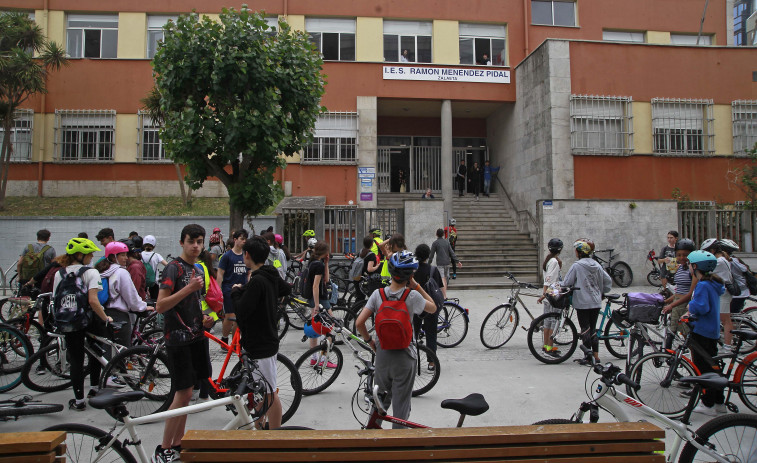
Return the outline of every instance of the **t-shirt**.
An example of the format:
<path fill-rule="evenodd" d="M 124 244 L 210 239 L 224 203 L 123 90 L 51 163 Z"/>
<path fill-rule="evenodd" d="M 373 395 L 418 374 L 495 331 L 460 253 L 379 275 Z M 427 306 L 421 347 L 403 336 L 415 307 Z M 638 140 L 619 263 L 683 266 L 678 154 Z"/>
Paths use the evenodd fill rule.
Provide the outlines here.
<path fill-rule="evenodd" d="M 102 286 L 100 274 L 95 268 L 89 268 L 82 276 L 82 281 L 87 291 L 93 289 L 102 290 Z M 54 279 L 53 288 L 53 299 L 59 284 L 61 280 L 60 269 L 57 269 Z M 84 265 L 77 264 L 66 267 L 66 273 L 76 273 Z"/>
<path fill-rule="evenodd" d="M 375 264 L 380 264 L 380 260 L 374 252 L 370 252 L 364 257 L 363 268 L 362 273 L 370 275 L 374 274 L 380 271 L 380 267 L 376 267 L 376 269 L 372 272 L 368 272 L 368 267 L 369 263 L 373 262 Z"/>
<path fill-rule="evenodd" d="M 676 294 L 684 295 L 688 293 L 691 287 L 692 283 L 692 278 L 689 270 L 688 265 L 679 265 L 678 269 L 674 275 L 675 293 Z"/>
<path fill-rule="evenodd" d="M 549 286 L 560 281 L 560 265 L 557 259 L 553 257 L 547 263 L 547 268 L 544 274 L 544 281 L 543 286 Z"/>
<path fill-rule="evenodd" d="M 327 297 L 325 283 L 324 279 L 325 271 L 325 265 L 323 261 L 319 260 L 314 260 L 309 263 L 308 270 L 308 280 L 307 284 L 312 288 L 314 281 L 316 275 L 322 275 L 321 284 L 319 290 L 319 300 Z"/>
<path fill-rule="evenodd" d="M 444 287 L 443 281 L 440 273 L 437 267 L 431 265 L 425 262 L 424 263 L 420 263 L 414 275 L 414 278 L 417 283 L 423 286 L 427 283 L 429 278 L 429 274 L 431 274 L 439 287 L 440 288 Z"/>
<path fill-rule="evenodd" d="M 155 277 L 156 285 L 159 279 L 158 265 L 165 260 L 164 259 L 163 256 L 153 251 L 142 251 L 141 255 L 141 259 L 143 263 L 149 263 L 155 273 Z"/>
<path fill-rule="evenodd" d="M 426 300 L 418 291 L 412 290 L 409 294 L 406 300 L 406 304 L 412 318 L 423 313 L 425 308 Z M 382 301 L 380 291 L 376 290 L 371 294 L 364 308 L 372 310 L 375 314 L 378 310 Z M 397 300 L 401 297 L 404 287 L 399 292 L 392 292 L 389 287 L 385 287 L 385 294 L 388 300 Z M 405 351 L 414 359 L 418 357 L 414 341 Z M 373 337 L 376 343 L 377 351 L 377 359 L 381 357 L 383 350 L 381 349 L 378 337 L 374 335 Z"/>
<path fill-rule="evenodd" d="M 164 323 L 165 341 L 167 346 L 179 346 L 191 344 L 203 338 L 204 329 L 202 324 L 203 318 L 201 306 L 201 300 L 204 290 L 199 290 L 190 294 L 169 310 L 164 313 Z M 203 271 L 179 258 L 176 258 L 167 265 L 163 273 L 159 289 L 169 289 L 172 295 L 188 285 L 193 270 L 196 276 L 203 276 Z"/>
<path fill-rule="evenodd" d="M 228 250 L 221 258 L 218 268 L 224 271 L 222 284 L 221 286 L 223 294 L 230 292 L 234 284 L 239 284 L 244 285 L 247 281 L 247 276 L 248 270 L 244 262 L 243 254 L 238 255 L 232 250 Z"/>
<path fill-rule="evenodd" d="M 677 264 L 675 256 L 675 248 L 670 246 L 665 245 L 660 251 L 660 255 L 656 258 L 665 258 L 670 257 L 671 261 L 670 265 L 677 270 Z M 660 269 L 661 271 L 661 276 L 667 279 L 672 272 L 668 268 L 668 264 L 663 264 Z"/>
<path fill-rule="evenodd" d="M 210 248 L 209 252 L 216 255 L 216 258 L 212 260 L 213 266 L 213 268 L 217 269 L 219 265 L 220 257 L 221 257 L 223 253 L 223 249 L 219 244 L 215 244 L 210 247 Z"/>

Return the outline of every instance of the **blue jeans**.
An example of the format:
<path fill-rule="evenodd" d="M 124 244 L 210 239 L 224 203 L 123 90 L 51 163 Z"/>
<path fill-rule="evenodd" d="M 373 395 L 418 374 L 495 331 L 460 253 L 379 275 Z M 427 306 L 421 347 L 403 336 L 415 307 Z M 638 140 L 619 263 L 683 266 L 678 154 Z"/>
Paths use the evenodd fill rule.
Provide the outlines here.
<path fill-rule="evenodd" d="M 490 192 L 491 179 L 484 179 L 484 194 L 488 196 Z"/>

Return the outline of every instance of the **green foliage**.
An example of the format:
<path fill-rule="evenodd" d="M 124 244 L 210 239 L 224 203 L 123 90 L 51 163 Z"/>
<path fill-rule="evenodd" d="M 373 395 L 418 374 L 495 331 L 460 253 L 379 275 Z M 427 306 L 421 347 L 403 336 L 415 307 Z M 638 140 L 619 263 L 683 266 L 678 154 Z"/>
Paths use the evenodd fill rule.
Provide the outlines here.
<path fill-rule="evenodd" d="M 753 148 L 746 151 L 749 159 L 749 162 L 735 170 L 736 178 L 738 187 L 744 192 L 747 198 L 746 207 L 750 209 L 757 209 L 757 142 L 753 147 Z"/>
<path fill-rule="evenodd" d="M 252 12 L 244 4 L 241 10 L 224 9 L 218 22 L 194 13 L 182 16 L 165 27 L 165 37 L 153 60 L 156 88 L 143 102 L 164 124 L 161 136 L 170 159 L 187 166 L 186 182 L 193 189 L 198 189 L 209 176 L 216 176 L 228 189 L 233 223 L 241 224 L 241 214 L 258 215 L 274 203 L 273 175 L 277 167 L 285 167 L 284 155 L 293 155 L 309 142 L 317 116 L 321 111 L 320 100 L 324 92 L 324 80 L 321 74 L 322 60 L 303 32 L 292 31 L 284 21 L 280 22 L 278 33 L 269 28 L 261 14 Z"/>
<path fill-rule="evenodd" d="M 677 187 L 672 190 L 672 198 L 678 202 L 678 207 L 683 208 L 687 207 L 691 205 L 691 200 L 688 194 L 683 192 Z"/>

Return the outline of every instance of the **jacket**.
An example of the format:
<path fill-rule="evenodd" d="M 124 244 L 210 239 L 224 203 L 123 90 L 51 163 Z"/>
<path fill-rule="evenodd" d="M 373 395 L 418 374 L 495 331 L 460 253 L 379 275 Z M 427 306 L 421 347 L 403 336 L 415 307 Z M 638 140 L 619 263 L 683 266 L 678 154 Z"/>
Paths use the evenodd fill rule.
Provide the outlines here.
<path fill-rule="evenodd" d="M 586 257 L 579 260 L 572 265 L 565 276 L 565 278 L 560 282 L 561 286 L 572 286 L 580 289 L 573 293 L 572 298 L 572 304 L 575 309 L 588 309 L 601 308 L 602 296 L 610 292 L 612 288 L 612 281 L 610 277 L 603 269 L 599 263 L 590 258 Z"/>
<path fill-rule="evenodd" d="M 443 238 L 438 238 L 432 243 L 431 252 L 427 263 L 431 263 L 436 255 L 436 266 L 445 266 L 458 261 L 458 259 L 449 242 L 449 241 Z"/>
<path fill-rule="evenodd" d="M 132 260 L 127 266 L 126 268 L 131 277 L 137 291 L 141 299 L 146 300 L 146 269 L 144 265 L 141 261 L 137 260 Z"/>
<path fill-rule="evenodd" d="M 719 339 L 720 335 L 720 298 L 725 292 L 725 288 L 723 284 L 710 280 L 701 280 L 697 283 L 688 306 L 688 311 L 699 319 L 693 323 L 693 332 L 710 339 Z"/>
<path fill-rule="evenodd" d="M 112 264 L 109 268 L 101 273 L 101 278 L 107 278 L 109 285 L 109 292 L 110 298 L 103 307 L 113 309 L 123 312 L 141 312 L 146 310 L 147 306 L 146 302 L 140 297 L 128 271 L 116 264 Z"/>

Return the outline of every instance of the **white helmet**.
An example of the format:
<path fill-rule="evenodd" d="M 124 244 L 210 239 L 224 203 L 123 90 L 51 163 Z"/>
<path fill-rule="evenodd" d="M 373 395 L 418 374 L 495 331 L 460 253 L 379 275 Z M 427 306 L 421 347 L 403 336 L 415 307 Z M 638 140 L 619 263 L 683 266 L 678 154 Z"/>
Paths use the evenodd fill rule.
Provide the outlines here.
<path fill-rule="evenodd" d="M 737 243 L 732 240 L 728 239 L 721 239 L 718 243 L 721 249 L 729 253 L 729 254 L 735 252 L 739 250 L 739 247 Z"/>
<path fill-rule="evenodd" d="M 143 241 L 143 245 L 150 245 L 155 246 L 156 244 L 156 238 L 152 235 L 148 235 L 144 237 Z"/>
<path fill-rule="evenodd" d="M 452 217 L 449 221 L 449 222 L 451 226 L 455 226 L 456 224 L 456 220 L 453 218 Z"/>
<path fill-rule="evenodd" d="M 718 241 L 717 238 L 710 238 L 703 241 L 700 247 L 700 250 L 705 251 L 712 247 Z"/>
<path fill-rule="evenodd" d="M 315 246 L 317 242 L 318 241 L 314 238 L 310 238 L 307 242 L 308 247 L 310 248 Z"/>

